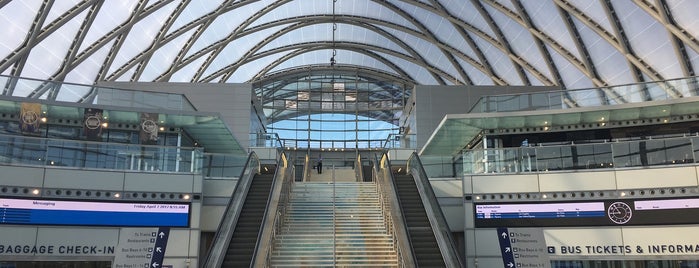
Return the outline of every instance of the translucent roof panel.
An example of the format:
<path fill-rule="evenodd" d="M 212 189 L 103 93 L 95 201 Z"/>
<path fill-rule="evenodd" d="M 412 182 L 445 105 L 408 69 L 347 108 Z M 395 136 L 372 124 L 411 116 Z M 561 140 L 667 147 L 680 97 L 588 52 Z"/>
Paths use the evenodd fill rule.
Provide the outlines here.
<path fill-rule="evenodd" d="M 699 62 L 699 18 L 693 12 L 699 9 L 699 1 L 676 0 L 656 1 L 629 1 L 550 0 L 532 1 L 492 0 L 374 1 L 368 0 L 346 1 L 321 0 L 263 1 L 75 1 L 30 1 L 5 1 L 0 7 L 0 21 L 3 25 L 0 41 L 0 72 L 5 75 L 89 84 L 104 81 L 208 82 L 213 83 L 253 83 L 289 69 L 302 69 L 322 73 L 332 72 L 336 64 L 361 76 L 363 72 L 372 77 L 378 68 L 384 77 L 424 85 L 543 85 L 566 89 L 607 86 L 695 76 Z M 24 88 L 7 94 L 55 98 L 43 89 Z M 66 100 L 90 99 L 76 91 L 61 97 Z"/>

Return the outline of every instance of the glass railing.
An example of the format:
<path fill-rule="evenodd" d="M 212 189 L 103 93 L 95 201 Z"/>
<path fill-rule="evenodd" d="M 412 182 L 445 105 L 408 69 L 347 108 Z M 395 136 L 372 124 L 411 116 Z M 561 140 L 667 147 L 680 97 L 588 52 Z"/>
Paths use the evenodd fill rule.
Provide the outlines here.
<path fill-rule="evenodd" d="M 462 174 L 457 172 L 458 165 L 454 165 L 454 160 L 452 156 L 448 155 L 421 155 L 420 158 L 423 167 L 429 178 L 452 178 L 456 176 L 455 174 Z"/>
<path fill-rule="evenodd" d="M 161 172 L 194 173 L 201 172 L 202 162 L 202 153 L 201 148 L 138 145 L 51 139 L 21 136 L 0 135 L 0 164 L 48 166 L 93 169 L 128 170 L 147 172 Z"/>
<path fill-rule="evenodd" d="M 205 178 L 237 178 L 241 173 L 246 161 L 247 157 L 246 155 L 218 154 L 204 153 L 202 163 L 202 173 Z"/>
<path fill-rule="evenodd" d="M 283 148 L 284 146 L 277 133 L 250 133 L 250 147 L 255 147 L 276 148 Z"/>
<path fill-rule="evenodd" d="M 554 145 L 493 149 L 468 150 L 463 152 L 463 174 L 544 172 L 570 170 L 580 170 L 641 167 L 654 166 L 692 164 L 699 158 L 699 135 L 658 139 L 616 140 L 597 143 Z"/>
<path fill-rule="evenodd" d="M 388 149 L 395 149 L 399 148 L 406 149 L 417 149 L 417 140 L 415 134 L 390 134 L 387 138 L 383 143 L 381 148 Z"/>
<path fill-rule="evenodd" d="M 591 107 L 640 102 L 666 100 L 695 96 L 699 96 L 699 82 L 697 76 L 679 79 L 625 85 L 586 89 L 566 90 L 520 94 L 489 96 L 481 97 L 468 113 L 505 112 L 523 111 L 568 109 L 582 107 Z"/>
<path fill-rule="evenodd" d="M 133 108 L 163 109 L 172 110 L 196 111 L 190 101 L 183 94 L 152 92 L 148 92 L 136 90 L 120 89 L 88 85 L 76 84 L 54 81 L 49 81 L 0 75 L 0 84 L 7 85 L 11 85 L 11 87 L 5 90 L 5 96 L 28 98 L 48 99 L 50 95 L 55 96 L 55 100 L 64 102 L 102 104 L 106 105 Z"/>

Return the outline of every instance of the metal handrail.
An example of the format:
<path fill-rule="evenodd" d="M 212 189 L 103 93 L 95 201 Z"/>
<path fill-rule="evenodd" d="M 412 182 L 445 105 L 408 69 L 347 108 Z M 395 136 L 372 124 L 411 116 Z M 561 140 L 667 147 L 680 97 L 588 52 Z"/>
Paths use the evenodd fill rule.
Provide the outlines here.
<path fill-rule="evenodd" d="M 355 160 L 355 164 L 354 164 L 356 179 L 357 182 L 361 182 L 364 180 L 364 176 L 362 167 L 361 156 L 360 154 L 357 154 L 357 158 Z"/>
<path fill-rule="evenodd" d="M 425 209 L 426 214 L 428 218 L 444 261 L 447 267 L 464 267 L 458 253 L 449 227 L 445 217 L 439 205 L 433 189 L 429 182 L 427 175 L 417 154 L 413 153 L 408 160 L 406 167 L 407 171 L 411 174 L 414 180 Z"/>
<path fill-rule="evenodd" d="M 302 181 L 306 182 L 307 181 L 309 180 L 311 171 L 310 164 L 310 158 L 309 154 L 306 154 L 304 160 L 304 168 Z"/>
<path fill-rule="evenodd" d="M 250 267 L 269 267 L 271 262 L 271 254 L 276 236 L 281 228 L 281 223 L 286 211 L 286 205 L 288 201 L 290 189 L 294 179 L 294 166 L 288 158 L 286 153 L 282 152 L 279 157 L 278 166 L 276 170 L 274 179 L 263 219 L 261 223 L 262 227 L 262 231 L 258 234 L 257 245 L 254 254 L 253 263 Z"/>
<path fill-rule="evenodd" d="M 213 240 L 213 244 L 205 261 L 203 267 L 210 268 L 217 268 L 221 267 L 225 256 L 225 252 L 228 247 L 240 214 L 249 189 L 252 183 L 255 174 L 258 174 L 260 170 L 260 161 L 255 153 L 251 152 L 242 171 L 238 181 L 217 229 L 216 235 Z"/>
<path fill-rule="evenodd" d="M 390 160 L 384 152 L 380 161 L 375 154 L 374 161 L 375 183 L 380 186 L 382 197 L 386 199 L 388 207 L 386 212 L 390 215 L 391 221 L 391 229 L 397 242 L 396 246 L 399 257 L 399 265 L 402 267 L 417 267 L 417 261 L 412 250 L 412 244 L 407 229 L 407 225 L 400 206 L 395 181 L 390 170 Z"/>

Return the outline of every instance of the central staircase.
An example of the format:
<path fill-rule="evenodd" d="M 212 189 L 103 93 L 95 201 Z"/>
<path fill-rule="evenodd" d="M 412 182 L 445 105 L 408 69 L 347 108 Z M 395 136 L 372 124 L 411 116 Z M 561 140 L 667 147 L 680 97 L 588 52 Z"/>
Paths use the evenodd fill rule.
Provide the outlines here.
<path fill-rule="evenodd" d="M 295 182 L 281 228 L 274 241 L 271 259 L 271 267 L 326 267 L 330 266 L 345 267 L 398 267 L 398 260 L 393 236 L 388 233 L 376 184 L 369 182 Z"/>

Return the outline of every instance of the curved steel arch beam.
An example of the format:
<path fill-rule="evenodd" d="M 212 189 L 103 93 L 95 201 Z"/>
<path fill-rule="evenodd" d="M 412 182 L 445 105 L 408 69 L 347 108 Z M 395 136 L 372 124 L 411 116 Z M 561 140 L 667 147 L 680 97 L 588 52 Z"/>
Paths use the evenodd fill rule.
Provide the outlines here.
<path fill-rule="evenodd" d="M 699 43 L 696 37 L 692 37 L 689 31 L 680 27 L 676 23 L 672 12 L 667 4 L 666 0 L 655 0 L 655 7 L 645 1 L 633 0 L 636 4 L 661 23 L 665 27 L 669 34 L 674 49 L 677 56 L 680 61 L 684 76 L 688 77 L 696 75 L 687 52 L 687 46 L 689 47 L 697 53 L 699 53 Z"/>
<path fill-rule="evenodd" d="M 211 80 L 213 76 L 217 76 L 228 73 L 220 80 L 224 81 L 240 66 L 249 62 L 248 58 L 267 44 L 279 37 L 285 34 L 304 27 L 315 24 L 324 23 L 314 20 L 307 21 L 298 23 L 297 23 L 278 31 L 266 38 L 261 42 L 257 44 L 251 49 L 247 51 L 245 55 L 242 56 L 240 60 L 221 69 L 204 78 L 204 80 Z M 420 62 L 420 66 L 429 70 L 428 66 L 430 66 L 424 58 L 409 58 L 408 60 Z M 421 55 L 413 50 L 406 44 L 398 43 L 397 44 L 405 49 L 413 55 L 418 57 Z M 391 40 L 398 39 L 389 34 L 384 32 L 384 36 Z M 392 53 L 392 50 L 385 50 L 389 53 Z M 360 26 L 367 26 L 360 24 L 356 24 Z M 380 35 L 383 32 L 378 32 Z M 396 54 L 397 56 L 403 54 Z M 379 29 L 374 30 L 378 31 Z"/>
<path fill-rule="evenodd" d="M 490 44 L 494 47 L 506 54 L 506 47 L 501 42 L 474 26 L 450 14 L 446 11 L 443 11 L 439 9 L 414 0 L 410 0 L 411 4 L 418 5 L 422 8 L 437 14 L 441 15 L 452 23 L 461 34 L 464 39 L 468 42 L 470 47 L 473 49 L 480 61 L 481 62 L 469 61 L 470 64 L 481 70 L 484 74 L 489 75 L 495 84 L 501 85 L 505 85 L 509 84 L 497 75 L 487 59 L 473 39 L 468 33 L 471 33 L 479 37 Z M 534 67 L 524 60 L 521 64 L 534 73 L 538 72 Z M 479 68 L 477 67 L 482 64 L 485 68 Z M 514 58 L 510 56 L 511 59 Z"/>
<path fill-rule="evenodd" d="M 100 1 L 94 0 L 87 0 L 80 3 L 67 11 L 53 21 L 47 24 L 46 27 L 40 28 L 48 15 L 51 5 L 43 5 L 39 8 L 39 12 L 28 35 L 29 39 L 25 40 L 25 42 L 0 62 L 0 71 L 7 69 L 12 63 L 27 55 L 35 46 L 53 33 L 87 8 Z M 53 1 L 48 1 L 47 3 L 53 3 Z"/>
<path fill-rule="evenodd" d="M 614 32 L 615 36 L 617 36 L 620 42 L 619 46 L 623 55 L 635 55 L 629 39 L 626 34 L 626 32 L 620 21 L 616 11 L 613 6 L 609 1 L 600 0 L 601 4 Z M 627 58 L 627 64 L 630 71 L 636 83 L 644 82 L 643 73 L 639 69 L 631 60 Z M 644 87 L 643 92 L 643 100 L 650 100 L 651 96 L 648 92 L 647 88 Z"/>
<path fill-rule="evenodd" d="M 175 66 L 170 69 L 168 73 L 161 75 L 156 81 L 164 79 L 176 71 L 191 63 L 197 59 L 208 54 L 212 51 L 218 50 L 222 46 L 226 46 L 231 39 L 241 37 L 274 27 L 288 24 L 301 22 L 308 23 L 315 22 L 315 24 L 326 23 L 332 22 L 332 17 L 327 15 L 312 15 L 308 16 L 292 17 L 257 25 L 253 28 L 247 29 L 241 32 L 236 36 L 229 36 L 210 45 L 192 54 L 188 57 L 182 60 Z M 342 15 L 338 21 L 344 23 L 366 28 L 371 26 L 371 30 L 375 31 L 391 40 L 398 40 L 397 44 L 408 51 L 413 49 L 394 36 L 387 33 L 380 28 L 376 27 L 374 24 L 380 25 L 395 29 L 429 41 L 427 36 L 422 33 L 418 32 L 406 27 L 385 21 L 376 19 L 357 16 Z M 450 47 L 443 43 L 436 43 L 435 46 L 441 46 L 460 58 L 485 73 L 487 73 L 485 66 L 454 48 Z M 498 84 L 506 84 L 501 79 L 496 77 L 496 82 L 502 82 Z"/>
<path fill-rule="evenodd" d="M 377 81 L 394 81 L 390 84 L 402 84 L 402 87 L 395 89 L 407 88 L 411 88 L 415 85 L 415 81 L 407 81 L 404 77 L 378 69 L 361 66 L 339 64 L 330 69 L 327 65 L 307 65 L 283 70 L 265 75 L 254 81 L 248 82 L 254 84 L 261 84 L 262 91 L 271 91 L 272 93 L 288 84 L 303 81 L 303 77 L 310 77 L 323 74 L 346 75 L 350 75 L 368 83 L 374 83 Z M 392 96 L 395 96 L 397 90 L 380 86 Z M 263 85 L 271 82 L 279 82 L 273 87 L 267 88 Z"/>
<path fill-rule="evenodd" d="M 580 20 L 584 24 L 595 32 L 613 47 L 642 72 L 651 78 L 657 81 L 664 80 L 662 76 L 643 60 L 636 55 L 629 53 L 624 54 L 624 48 L 623 48 L 620 40 L 611 33 L 605 29 L 598 23 L 578 9 L 566 0 L 554 0 L 555 4 L 562 8 Z M 677 98 L 678 93 L 674 90 L 666 88 L 667 92 Z"/>
<path fill-rule="evenodd" d="M 332 49 L 332 41 L 326 41 L 322 42 L 314 42 L 294 44 L 276 49 L 277 53 L 288 51 L 292 51 L 293 52 L 281 57 L 259 71 L 251 80 L 255 80 L 283 62 L 293 57 L 306 53 L 317 50 Z M 385 53 L 408 60 L 415 60 L 407 55 L 401 54 L 395 51 L 369 45 L 356 43 L 355 45 L 349 45 L 345 46 L 343 42 L 342 49 L 353 51 L 369 56 L 391 67 L 398 73 L 410 80 L 415 81 L 407 72 L 392 62 L 364 48 L 375 48 L 371 50 L 380 50 L 385 49 Z M 211 74 L 204 81 L 209 81 L 212 79 L 228 72 L 228 68 L 224 68 L 215 73 Z"/>
<path fill-rule="evenodd" d="M 529 32 L 532 36 L 540 53 L 546 58 L 546 62 L 551 74 L 559 83 L 559 85 L 563 86 L 561 77 L 557 70 L 553 66 L 553 61 L 544 44 L 544 40 L 552 40 L 552 38 L 543 39 L 538 37 L 543 36 L 549 37 L 546 34 L 536 29 L 532 23 L 530 18 L 522 4 L 516 1 L 513 3 L 518 12 L 512 10 L 500 3 L 490 0 L 486 0 L 487 4 L 493 7 L 512 20 L 516 22 Z M 544 73 L 533 67 L 532 65 L 532 74 L 543 83 L 549 85 L 556 85 Z M 519 55 L 515 54 L 513 49 L 511 57 L 515 57 L 517 62 L 523 64 L 519 62 L 526 62 L 525 65 L 531 65 L 528 61 Z M 555 41 L 552 45 L 553 46 L 559 45 Z M 504 35 L 503 33 L 503 38 L 507 38 Z"/>
<path fill-rule="evenodd" d="M 436 45 L 438 44 L 447 45 L 439 39 L 428 27 L 426 27 L 423 23 L 416 19 L 411 15 L 404 10 L 386 0 L 371 0 L 381 5 L 385 6 L 389 9 L 400 15 L 407 20 L 411 21 L 413 25 L 419 28 L 425 35 L 429 37 L 428 41 L 429 41 Z M 454 57 L 454 56 L 442 47 L 438 46 L 441 52 L 448 60 L 452 66 L 462 78 L 463 81 L 470 81 L 470 77 L 468 75 Z M 454 79 L 453 83 L 457 85 L 464 83 L 453 77 Z"/>
<path fill-rule="evenodd" d="M 271 5 L 267 6 L 261 10 L 257 12 L 251 16 L 242 23 L 226 38 L 223 40 L 232 40 L 236 37 L 238 33 L 242 31 L 248 26 L 259 18 L 291 0 L 281 0 Z M 213 62 L 216 58 L 223 50 L 226 46 L 217 46 L 208 56 L 205 60 L 200 66 L 193 76 L 192 82 L 196 82 L 200 79 L 204 72 Z M 231 41 L 225 41 L 226 44 Z"/>
<path fill-rule="evenodd" d="M 485 8 L 482 3 L 478 0 L 471 0 L 471 3 L 475 6 L 482 18 L 483 18 L 493 31 L 504 49 L 503 51 L 508 57 L 511 61 L 521 81 L 525 85 L 532 85 L 524 70 L 523 66 L 520 59 L 518 62 L 519 56 L 515 54 L 508 40 L 502 30 Z"/>
<path fill-rule="evenodd" d="M 98 12 L 102 5 L 102 2 L 99 2 L 91 6 L 86 16 L 73 39 L 71 44 L 58 71 L 52 75 L 29 95 L 29 97 L 38 97 L 44 94 L 47 90 L 51 90 L 47 98 L 50 100 L 56 100 L 59 93 L 59 86 L 55 83 L 49 81 L 63 81 L 68 73 L 73 70 L 73 62 L 79 48 L 86 36 L 90 26 L 94 21 Z M 92 92 L 88 92 L 80 98 L 83 99 Z"/>
<path fill-rule="evenodd" d="M 138 81 L 144 70 L 147 64 L 153 55 L 158 49 L 162 48 L 164 44 L 168 44 L 166 42 L 162 42 L 167 32 L 174 23 L 177 18 L 182 12 L 186 7 L 191 0 L 182 0 L 177 6 L 173 12 L 168 17 L 166 21 L 162 26 L 156 35 L 153 41 L 147 50 L 140 53 L 145 53 L 144 59 L 138 64 L 135 71 L 132 76 L 131 81 Z"/>
<path fill-rule="evenodd" d="M 163 35 L 159 45 L 152 46 L 138 54 L 114 71 L 110 78 L 115 77 L 119 77 L 129 70 L 139 62 L 148 62 L 143 58 L 148 58 L 165 44 L 169 43 L 198 25 L 198 27 L 185 43 L 176 56 L 174 62 L 180 61 L 197 40 L 218 16 L 236 8 L 247 5 L 256 1 L 247 1 L 243 3 L 230 3 L 236 0 L 227 0 L 214 10 L 198 18 L 168 34 L 167 31 L 171 25 L 186 7 L 184 2 L 177 7 L 183 7 L 175 16 L 171 15 L 169 19 L 170 23 L 166 29 L 162 27 L 160 33 L 164 34 Z M 190 0 L 182 0 L 189 2 Z M 172 68 L 173 64 L 168 69 Z"/>

